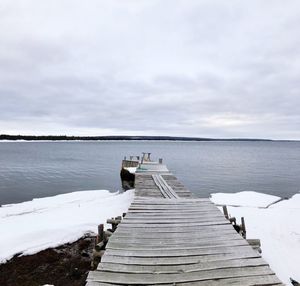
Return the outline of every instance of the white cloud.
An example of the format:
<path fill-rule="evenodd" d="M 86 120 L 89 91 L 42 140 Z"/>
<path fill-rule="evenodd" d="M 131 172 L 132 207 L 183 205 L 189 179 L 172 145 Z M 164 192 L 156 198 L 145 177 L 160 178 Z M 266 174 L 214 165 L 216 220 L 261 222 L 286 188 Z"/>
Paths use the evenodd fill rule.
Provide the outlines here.
<path fill-rule="evenodd" d="M 58 1 L 18 0 L 3 0 L 0 5 L 0 133 L 45 133 L 90 134 L 142 134 L 154 134 L 221 137 L 263 137 L 289 139 L 299 139 L 300 89 L 299 77 L 300 73 L 300 4 L 296 1 L 253 1 L 245 3 L 238 1 L 100 1 L 92 0 L 88 2 L 65 0 Z"/>

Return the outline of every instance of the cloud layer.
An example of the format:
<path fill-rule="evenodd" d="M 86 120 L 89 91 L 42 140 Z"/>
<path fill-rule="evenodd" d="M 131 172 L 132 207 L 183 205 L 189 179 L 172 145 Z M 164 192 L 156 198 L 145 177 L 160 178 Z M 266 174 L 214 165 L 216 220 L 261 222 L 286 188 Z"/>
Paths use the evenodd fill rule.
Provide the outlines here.
<path fill-rule="evenodd" d="M 35 0 L 3 0 L 0 4 L 0 133 L 94 135 L 126 134 L 131 135 L 170 135 L 212 137 L 250 137 L 284 139 L 300 139 L 300 2 L 287 0 L 245 1 L 174 1 L 136 0 L 119 1 Z"/>

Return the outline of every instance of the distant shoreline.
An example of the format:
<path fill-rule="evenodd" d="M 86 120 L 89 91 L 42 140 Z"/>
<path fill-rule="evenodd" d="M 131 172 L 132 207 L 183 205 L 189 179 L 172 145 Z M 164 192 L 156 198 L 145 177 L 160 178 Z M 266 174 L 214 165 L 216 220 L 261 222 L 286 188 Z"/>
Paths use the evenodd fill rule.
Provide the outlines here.
<path fill-rule="evenodd" d="M 4 134 L 0 136 L 0 141 L 42 141 L 294 141 L 292 140 L 274 140 L 268 139 L 246 138 L 210 138 L 188 137 L 184 137 L 162 136 L 76 136 L 44 135 L 40 136 L 28 135 L 8 135 Z"/>

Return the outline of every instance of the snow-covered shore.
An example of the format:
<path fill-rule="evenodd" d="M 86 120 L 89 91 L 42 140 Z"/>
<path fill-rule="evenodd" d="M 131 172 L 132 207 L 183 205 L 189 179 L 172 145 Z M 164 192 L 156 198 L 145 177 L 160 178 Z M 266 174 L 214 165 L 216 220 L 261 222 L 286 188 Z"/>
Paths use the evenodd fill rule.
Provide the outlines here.
<path fill-rule="evenodd" d="M 279 197 L 253 192 L 240 192 L 242 193 L 230 194 L 220 193 L 212 194 L 211 199 L 214 203 L 221 205 L 227 205 L 229 214 L 235 217 L 240 221 L 241 216 L 245 217 L 247 234 L 247 238 L 257 238 L 261 240 L 262 247 L 262 256 L 270 265 L 272 269 L 283 282 L 290 286 L 289 277 L 292 277 L 300 282 L 300 194 L 296 194 L 292 198 L 278 202 Z"/>
<path fill-rule="evenodd" d="M 134 194 L 132 190 L 124 193 L 114 193 L 104 190 L 94 190 L 69 193 L 45 198 L 35 199 L 31 201 L 15 204 L 0 206 L 0 227 L 1 231 L 0 240 L 0 264 L 9 259 L 17 253 L 29 254 L 33 254 L 50 247 L 55 247 L 66 243 L 75 241 L 88 232 L 97 232 L 97 225 L 101 223 L 105 223 L 106 219 L 120 215 L 127 211 L 133 199 Z"/>
<path fill-rule="evenodd" d="M 66 243 L 75 241 L 87 232 L 96 232 L 98 224 L 105 223 L 107 218 L 114 217 L 126 212 L 132 201 L 134 194 L 133 190 L 122 193 L 113 193 L 104 190 L 77 192 L 39 199 L 17 204 L 5 205 L 0 208 L 0 227 L 1 231 L 0 242 L 0 264 L 18 253 L 33 254 L 50 247 L 55 247 Z M 218 193 L 211 196 L 211 200 L 218 205 L 227 205 L 229 213 L 240 221 L 240 217 L 245 217 L 247 233 L 247 238 L 257 238 L 261 240 L 262 248 L 262 255 L 274 271 L 283 282 L 289 285 L 289 276 L 300 281 L 300 194 L 296 194 L 289 200 L 278 201 L 279 197 L 253 192 L 242 192 L 233 194 Z"/>

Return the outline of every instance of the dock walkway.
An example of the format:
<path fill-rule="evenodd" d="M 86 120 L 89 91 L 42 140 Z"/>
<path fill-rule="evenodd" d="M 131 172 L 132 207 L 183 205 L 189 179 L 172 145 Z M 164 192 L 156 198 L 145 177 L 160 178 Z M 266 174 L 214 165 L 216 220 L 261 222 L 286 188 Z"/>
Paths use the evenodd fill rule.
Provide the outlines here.
<path fill-rule="evenodd" d="M 260 255 L 235 231 L 230 223 L 213 203 L 208 199 L 197 198 L 177 180 L 175 176 L 169 173 L 160 174 L 143 173 L 136 174 L 135 185 L 135 198 L 124 218 L 108 241 L 105 252 L 96 271 L 90 271 L 87 280 L 87 286 L 130 285 L 190 285 L 213 286 L 238 285 L 243 286 L 266 285 L 283 285 Z"/>

